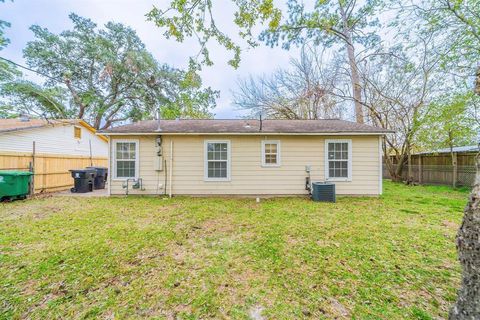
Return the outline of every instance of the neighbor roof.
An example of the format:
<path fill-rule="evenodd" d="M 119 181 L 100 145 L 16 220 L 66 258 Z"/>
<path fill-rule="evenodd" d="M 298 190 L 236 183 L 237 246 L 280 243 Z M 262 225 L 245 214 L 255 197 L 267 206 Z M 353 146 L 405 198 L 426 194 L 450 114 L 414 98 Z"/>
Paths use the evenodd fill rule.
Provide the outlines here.
<path fill-rule="evenodd" d="M 480 151 L 478 145 L 472 145 L 470 146 L 465 146 L 453 147 L 452 150 L 450 148 L 446 148 L 429 151 L 427 151 L 415 153 L 416 155 L 429 154 L 436 154 L 449 153 L 452 151 L 456 153 L 461 153 L 476 152 Z"/>
<path fill-rule="evenodd" d="M 334 119 L 330 120 L 263 120 L 261 131 L 259 120 L 244 119 L 226 120 L 200 119 L 194 120 L 185 120 L 162 120 L 159 122 L 156 120 L 142 121 L 117 127 L 99 132 L 106 135 L 135 134 L 158 134 L 162 133 L 177 134 L 263 134 L 267 133 L 274 134 L 347 134 L 351 133 L 364 134 L 383 134 L 392 132 L 384 129 L 348 121 Z"/>
<path fill-rule="evenodd" d="M 18 118 L 12 119 L 0 119 L 0 133 L 4 133 L 22 130 L 33 129 L 45 127 L 50 126 L 67 125 L 80 125 L 84 127 L 88 130 L 95 134 L 96 130 L 86 122 L 80 119 L 57 119 L 53 120 L 37 119 L 29 119 L 28 121 L 22 120 Z M 99 137 L 105 140 L 107 139 L 102 135 Z"/>

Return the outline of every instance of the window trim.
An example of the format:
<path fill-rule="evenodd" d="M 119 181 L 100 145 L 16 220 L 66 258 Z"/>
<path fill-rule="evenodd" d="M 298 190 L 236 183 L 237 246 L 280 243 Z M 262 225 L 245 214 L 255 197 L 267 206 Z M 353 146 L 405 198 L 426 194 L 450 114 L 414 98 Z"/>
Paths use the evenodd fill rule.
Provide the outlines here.
<path fill-rule="evenodd" d="M 352 140 L 350 139 L 326 139 L 325 142 L 324 157 L 325 177 L 325 181 L 345 181 L 349 182 L 352 181 Z M 347 163 L 348 175 L 346 178 L 334 177 L 329 177 L 329 166 L 328 151 L 328 147 L 329 143 L 348 143 L 348 156 Z"/>
<path fill-rule="evenodd" d="M 281 165 L 281 145 L 280 140 L 262 140 L 261 148 L 262 166 L 263 167 L 280 167 Z M 277 163 L 274 164 L 270 164 L 265 162 L 265 145 L 268 144 L 276 144 L 277 146 L 277 151 L 276 156 L 277 154 Z"/>
<path fill-rule="evenodd" d="M 113 164 L 112 162 L 113 171 L 111 177 L 112 175 L 112 181 L 125 181 L 128 179 L 138 179 L 139 177 L 139 163 L 140 159 L 139 154 L 139 139 L 112 139 L 112 156 Z M 117 164 L 116 153 L 117 143 L 135 143 L 135 177 L 117 177 Z"/>
<path fill-rule="evenodd" d="M 231 181 L 231 144 L 230 140 L 204 140 L 204 181 L 209 182 L 220 182 Z M 208 144 L 210 143 L 226 143 L 227 145 L 227 177 L 225 178 L 209 178 L 208 175 Z"/>

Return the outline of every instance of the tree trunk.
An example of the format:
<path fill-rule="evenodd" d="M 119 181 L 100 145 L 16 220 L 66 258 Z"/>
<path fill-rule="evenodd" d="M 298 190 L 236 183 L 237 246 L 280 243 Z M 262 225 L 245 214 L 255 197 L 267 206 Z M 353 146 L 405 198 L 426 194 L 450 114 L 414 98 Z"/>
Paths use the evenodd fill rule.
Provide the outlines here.
<path fill-rule="evenodd" d="M 452 184 L 453 188 L 456 188 L 457 179 L 458 173 L 457 158 L 457 154 L 456 152 L 452 152 L 451 154 L 452 164 Z"/>
<path fill-rule="evenodd" d="M 476 174 L 475 184 L 471 193 L 468 204 L 464 211 L 464 215 L 462 223 L 457 235 L 456 242 L 460 262 L 462 266 L 462 284 L 457 296 L 457 300 L 450 312 L 449 320 L 480 319 L 480 223 L 480 155 L 477 155 L 476 160 L 477 173 Z"/>
<path fill-rule="evenodd" d="M 480 319 L 480 152 L 476 157 L 476 175 L 474 187 L 470 195 L 469 201 L 465 209 L 462 223 L 457 235 L 456 241 L 459 258 L 462 268 L 462 282 L 460 290 L 458 292 L 457 300 L 450 312 L 449 316 L 449 320 Z M 478 66 L 476 76 L 475 93 L 480 95 L 480 68 Z"/>
<path fill-rule="evenodd" d="M 423 177 L 422 158 L 420 153 L 418 156 L 418 176 L 419 184 L 422 184 L 423 180 Z"/>
<path fill-rule="evenodd" d="M 407 174 L 408 175 L 407 179 L 407 183 L 409 184 L 413 184 L 413 180 L 412 167 L 412 160 L 410 148 L 409 148 L 407 152 L 407 161 L 408 165 L 407 170 L 408 171 Z"/>
<path fill-rule="evenodd" d="M 346 46 L 348 58 L 351 74 L 351 78 L 353 94 L 355 110 L 356 122 L 359 123 L 364 123 L 364 117 L 363 108 L 361 103 L 362 99 L 361 92 L 360 75 L 357 66 L 355 55 L 355 51 L 351 35 L 351 31 L 348 25 L 348 18 L 344 9 L 340 3 L 339 7 L 343 25 L 343 32 L 342 32 L 345 37 Z"/>

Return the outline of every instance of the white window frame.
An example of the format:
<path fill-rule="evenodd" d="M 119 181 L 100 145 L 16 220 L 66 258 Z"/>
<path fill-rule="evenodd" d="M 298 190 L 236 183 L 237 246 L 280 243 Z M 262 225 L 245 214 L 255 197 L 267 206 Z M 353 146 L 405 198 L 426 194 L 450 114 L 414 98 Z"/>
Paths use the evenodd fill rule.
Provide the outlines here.
<path fill-rule="evenodd" d="M 205 140 L 204 143 L 204 181 L 213 182 L 231 181 L 231 144 L 230 140 Z M 227 177 L 225 178 L 212 178 L 208 177 L 208 144 L 210 143 L 226 143 L 227 145 Z"/>
<path fill-rule="evenodd" d="M 112 176 L 112 180 L 117 181 L 125 181 L 128 179 L 138 179 L 139 177 L 139 163 L 140 159 L 139 154 L 139 140 L 137 139 L 113 139 L 112 142 L 112 157 L 113 161 L 112 165 L 113 169 Z M 135 143 L 135 177 L 117 177 L 117 164 L 116 155 L 117 143 Z"/>
<path fill-rule="evenodd" d="M 326 139 L 325 142 L 324 156 L 325 178 L 326 181 L 352 181 L 352 140 L 350 139 Z M 329 174 L 329 166 L 328 151 L 328 147 L 329 143 L 348 143 L 348 154 L 347 165 L 348 175 L 346 178 L 334 177 L 330 177 Z"/>
<path fill-rule="evenodd" d="M 262 167 L 280 167 L 281 165 L 281 147 L 280 140 L 262 140 L 261 150 L 262 162 Z M 276 144 L 277 146 L 277 163 L 274 164 L 266 163 L 265 158 L 265 145 L 267 144 Z"/>

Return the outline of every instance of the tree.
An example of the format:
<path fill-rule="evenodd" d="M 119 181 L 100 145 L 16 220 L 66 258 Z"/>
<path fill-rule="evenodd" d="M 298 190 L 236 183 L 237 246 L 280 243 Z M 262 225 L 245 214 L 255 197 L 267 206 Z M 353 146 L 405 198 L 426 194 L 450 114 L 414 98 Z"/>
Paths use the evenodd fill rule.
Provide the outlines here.
<path fill-rule="evenodd" d="M 372 122 L 376 126 L 394 131 L 386 136 L 383 150 L 386 167 L 393 180 L 402 181 L 402 175 L 405 165 L 410 162 L 411 153 L 415 146 L 417 134 L 424 124 L 429 114 L 429 104 L 445 89 L 445 78 L 439 75 L 438 58 L 430 49 L 436 45 L 430 37 L 426 39 L 419 39 L 412 49 L 399 46 L 390 49 L 390 55 L 375 55 L 366 60 L 361 70 L 361 79 L 364 84 L 363 91 L 365 98 L 363 105 L 367 109 Z M 348 97 L 348 93 L 343 95 Z"/>
<path fill-rule="evenodd" d="M 421 30 L 440 30 L 444 43 L 450 50 L 444 56 L 443 65 L 448 73 L 454 72 L 467 81 L 475 80 L 475 85 L 472 91 L 480 96 L 480 65 L 479 61 L 480 51 L 480 0 L 467 1 L 453 0 L 425 0 L 406 8 L 407 13 L 417 17 Z M 457 235 L 456 241 L 459 258 L 462 268 L 462 283 L 458 293 L 457 299 L 449 314 L 449 318 L 453 320 L 468 319 L 480 319 L 480 283 L 479 279 L 480 269 L 480 242 L 478 241 L 480 233 L 480 182 L 480 154 L 476 157 L 477 167 L 476 179 L 467 206 L 464 211 L 463 221 Z"/>
<path fill-rule="evenodd" d="M 118 23 L 108 22 L 103 29 L 98 30 L 96 24 L 90 20 L 71 13 L 70 18 L 73 23 L 73 28 L 56 35 L 37 25 L 30 27 L 36 39 L 28 43 L 24 51 L 24 56 L 29 67 L 48 77 L 44 85 L 56 92 L 62 91 L 56 88 L 60 83 L 65 85 L 70 101 L 62 105 L 69 106 L 58 113 L 86 120 L 98 129 L 104 129 L 121 122 L 151 118 L 159 107 L 164 118 L 187 117 L 212 117 L 210 111 L 215 105 L 216 92 L 208 88 L 202 89 L 200 78 L 194 74 L 159 64 L 146 49 L 133 29 Z M 13 102 L 22 95 L 30 101 L 42 97 L 35 94 L 35 89 L 33 93 L 25 95 L 24 90 L 14 96 Z M 52 106 L 38 103 L 39 113 L 45 112 L 52 115 Z M 7 93 L 15 88 L 25 89 L 25 82 L 6 89 Z"/>
<path fill-rule="evenodd" d="M 32 82 L 20 79 L 2 84 L 0 88 L 0 96 L 7 98 L 7 103 L 0 106 L 3 111 L 0 117 L 6 118 L 15 117 L 21 114 L 25 114 L 34 115 L 41 118 L 49 118 L 56 119 L 75 118 L 76 114 L 76 109 L 68 106 L 68 94 L 66 90 L 57 86 L 49 88 L 45 88 Z"/>
<path fill-rule="evenodd" d="M 477 134 L 476 132 L 478 128 L 475 119 L 470 116 L 468 112 L 469 105 L 472 100 L 472 92 L 464 94 L 444 95 L 431 103 L 429 107 L 429 113 L 419 130 L 416 138 L 419 148 L 426 150 L 436 150 L 442 148 L 448 147 L 450 151 L 452 166 L 456 167 L 456 156 L 453 150 L 454 147 L 474 144 Z M 457 177 L 454 169 L 452 185 L 456 188 Z"/>
<path fill-rule="evenodd" d="M 0 20 L 0 50 L 2 50 L 9 42 L 9 40 L 5 37 L 4 33 L 4 29 L 8 27 L 10 27 L 10 23 L 6 22 L 8 21 Z M 6 1 L 4 0 L 0 0 L 0 3 L 4 3 Z"/>
<path fill-rule="evenodd" d="M 355 44 L 359 44 L 364 48 L 369 48 L 379 40 L 371 28 L 377 24 L 377 19 L 372 19 L 372 15 L 382 2 L 375 0 L 367 1 L 361 4 L 354 0 L 329 0 L 316 2 L 313 9 L 307 10 L 304 4 L 297 0 L 288 0 L 288 19 L 283 22 L 281 10 L 275 7 L 272 0 L 251 1 L 239 0 L 231 0 L 236 9 L 234 22 L 239 29 L 238 35 L 247 41 L 250 46 L 258 45 L 251 29 L 258 23 L 263 23 L 268 25 L 260 36 L 261 40 L 272 46 L 281 44 L 285 48 L 289 48 L 291 44 L 303 44 L 306 39 L 311 39 L 317 44 L 321 44 L 327 47 L 335 45 L 345 49 L 347 53 L 346 57 L 349 65 L 355 109 L 356 120 L 360 123 L 364 122 L 361 91 L 361 85 L 355 48 Z M 147 14 L 148 18 L 164 29 L 166 37 L 173 37 L 178 41 L 182 41 L 187 37 L 196 36 L 201 46 L 200 54 L 204 57 L 203 63 L 211 64 L 207 46 L 208 42 L 213 39 L 226 48 L 234 52 L 234 57 L 230 60 L 230 64 L 237 68 L 240 58 L 240 46 L 232 40 L 231 36 L 220 31 L 215 22 L 211 1 L 185 0 L 171 0 L 169 8 L 165 10 L 155 8 Z"/>
<path fill-rule="evenodd" d="M 10 63 L 0 58 L 0 83 L 7 81 L 11 81 L 14 77 L 20 75 L 17 69 Z M 5 48 L 9 44 L 9 40 L 4 34 L 4 29 L 10 27 L 10 23 L 6 21 L 0 19 L 0 51 Z M 0 0 L 0 4 L 5 2 L 5 0 Z"/>
<path fill-rule="evenodd" d="M 338 67 L 333 64 L 324 64 L 316 49 L 304 46 L 300 58 L 291 60 L 290 68 L 280 69 L 270 76 L 266 76 L 239 81 L 238 88 L 234 93 L 234 104 L 241 109 L 248 110 L 254 116 L 261 114 L 267 118 L 278 119 L 307 119 L 340 118 L 342 113 L 342 108 L 332 93 L 338 81 Z"/>

